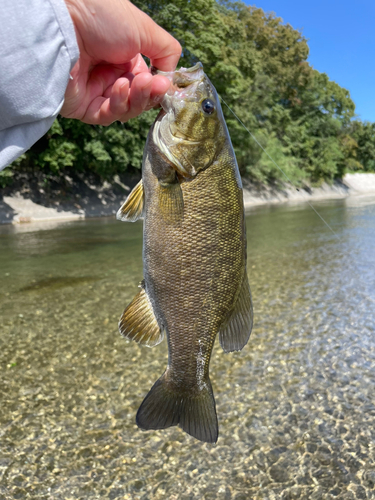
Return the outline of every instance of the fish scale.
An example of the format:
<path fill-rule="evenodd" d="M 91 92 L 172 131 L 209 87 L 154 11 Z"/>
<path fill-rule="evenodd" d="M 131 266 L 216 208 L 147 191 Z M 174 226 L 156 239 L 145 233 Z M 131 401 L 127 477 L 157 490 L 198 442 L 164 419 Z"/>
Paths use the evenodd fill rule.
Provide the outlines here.
<path fill-rule="evenodd" d="M 218 426 L 214 398 L 209 375 L 209 363 L 215 339 L 219 332 L 221 346 L 226 352 L 242 349 L 248 340 L 252 325 L 252 304 L 246 269 L 246 241 L 242 187 L 236 160 L 215 89 L 199 65 L 167 74 L 171 81 L 171 90 L 162 103 L 163 109 L 149 132 L 143 159 L 142 181 L 129 196 L 117 216 L 122 220 L 135 220 L 143 214 L 144 220 L 144 240 L 143 247 L 144 279 L 141 291 L 125 310 L 120 321 L 120 330 L 123 335 L 150 346 L 158 344 L 166 333 L 168 344 L 168 365 L 164 373 L 151 389 L 137 413 L 137 424 L 143 429 L 160 429 L 179 424 L 186 432 L 203 441 L 216 442 L 218 435 Z M 183 84 L 183 89 L 176 88 L 176 81 Z M 147 311 L 147 321 L 141 321 Z"/>

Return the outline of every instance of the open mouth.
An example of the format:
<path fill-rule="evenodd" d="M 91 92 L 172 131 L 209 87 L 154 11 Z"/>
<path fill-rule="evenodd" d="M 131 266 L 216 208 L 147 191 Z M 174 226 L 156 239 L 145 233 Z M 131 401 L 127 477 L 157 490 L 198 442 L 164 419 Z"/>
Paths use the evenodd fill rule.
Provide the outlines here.
<path fill-rule="evenodd" d="M 194 98 L 195 90 L 198 84 L 204 80 L 203 65 L 199 62 L 191 68 L 181 68 L 178 70 L 171 72 L 164 72 L 153 69 L 151 70 L 153 74 L 159 74 L 165 76 L 170 80 L 171 84 L 170 88 L 164 98 L 175 97 L 182 99 Z M 168 104 L 168 99 L 165 99 L 165 104 Z M 163 108 L 166 109 L 163 105 L 162 103 Z"/>
<path fill-rule="evenodd" d="M 179 88 L 184 88 L 195 82 L 203 81 L 204 76 L 202 63 L 198 62 L 197 64 L 190 68 L 180 68 L 180 70 L 175 71 L 172 82 L 173 85 Z"/>

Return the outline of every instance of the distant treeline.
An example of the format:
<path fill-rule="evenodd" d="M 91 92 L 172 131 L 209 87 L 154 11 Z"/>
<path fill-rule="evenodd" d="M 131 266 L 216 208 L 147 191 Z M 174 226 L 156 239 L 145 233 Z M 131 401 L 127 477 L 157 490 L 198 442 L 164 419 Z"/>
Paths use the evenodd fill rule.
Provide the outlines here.
<path fill-rule="evenodd" d="M 311 67 L 307 61 L 309 50 L 306 40 L 300 32 L 273 14 L 266 14 L 262 9 L 247 6 L 243 3 L 211 0 L 135 0 L 134 3 L 179 40 L 183 48 L 183 56 L 179 64 L 187 68 L 200 60 L 218 92 L 252 132 L 268 154 L 273 158 L 294 182 L 318 184 L 342 176 L 346 171 L 375 172 L 375 124 L 354 120 L 355 106 L 348 91 Z M 58 118 L 51 129 L 29 152 L 16 162 L 20 169 L 43 169 L 47 172 L 64 173 L 72 169 L 94 172 L 107 179 L 118 173 L 141 167 L 143 149 L 148 131 L 157 113 L 151 111 L 125 124 L 115 123 L 109 127 L 92 126 L 68 119 Z M 254 180 L 267 183 L 283 180 L 283 176 L 267 156 L 227 109 L 223 106 L 241 172 Z"/>

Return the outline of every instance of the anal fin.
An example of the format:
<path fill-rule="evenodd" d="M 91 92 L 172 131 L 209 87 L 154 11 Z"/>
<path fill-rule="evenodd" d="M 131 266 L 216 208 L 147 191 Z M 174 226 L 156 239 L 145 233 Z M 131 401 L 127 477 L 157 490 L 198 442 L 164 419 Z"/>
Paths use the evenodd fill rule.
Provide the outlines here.
<path fill-rule="evenodd" d="M 128 196 L 124 203 L 118 211 L 116 216 L 118 220 L 125 221 L 134 222 L 143 216 L 144 204 L 144 192 L 142 178 L 138 183 L 133 189 Z"/>
<path fill-rule="evenodd" d="M 241 289 L 233 310 L 232 311 L 228 319 L 221 328 L 219 332 L 219 338 L 220 344 L 225 352 L 240 351 L 247 343 L 251 333 L 253 322 L 253 309 L 250 288 L 247 275 L 245 274 L 241 285 Z"/>
<path fill-rule="evenodd" d="M 145 346 L 152 347 L 157 345 L 164 339 L 164 334 L 159 327 L 153 311 L 151 303 L 142 284 L 141 285 L 141 290 L 123 312 L 119 322 L 119 332 L 125 337 Z"/>

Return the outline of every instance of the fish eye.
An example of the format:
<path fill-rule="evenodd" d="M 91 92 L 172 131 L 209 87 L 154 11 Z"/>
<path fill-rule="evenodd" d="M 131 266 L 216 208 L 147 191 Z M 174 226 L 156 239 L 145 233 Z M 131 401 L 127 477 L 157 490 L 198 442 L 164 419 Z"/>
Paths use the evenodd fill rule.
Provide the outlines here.
<path fill-rule="evenodd" d="M 211 115 L 215 110 L 215 106 L 214 102 L 210 99 L 206 99 L 201 102 L 202 109 L 206 114 Z"/>

